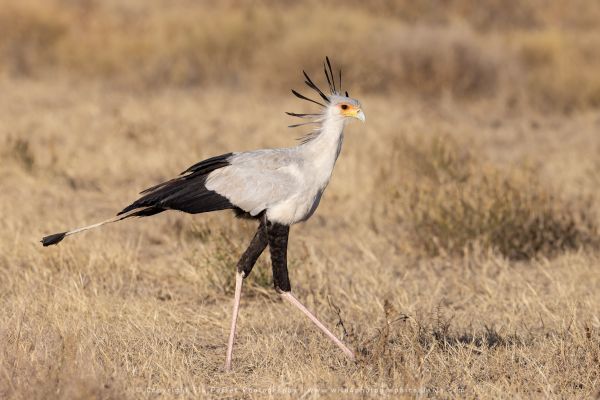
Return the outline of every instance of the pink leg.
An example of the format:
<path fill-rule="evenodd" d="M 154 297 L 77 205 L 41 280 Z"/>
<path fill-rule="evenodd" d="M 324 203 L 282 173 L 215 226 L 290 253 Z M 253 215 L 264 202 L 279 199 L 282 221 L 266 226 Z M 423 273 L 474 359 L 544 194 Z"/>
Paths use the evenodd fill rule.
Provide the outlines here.
<path fill-rule="evenodd" d="M 226 372 L 231 370 L 231 366 L 233 347 L 236 330 L 237 319 L 238 315 L 241 292 L 244 275 L 243 272 L 236 272 L 236 279 L 234 299 L 232 320 L 231 325 L 226 358 L 225 368 Z"/>
<path fill-rule="evenodd" d="M 294 296 L 291 292 L 281 292 L 281 296 L 303 312 L 312 322 L 334 342 L 346 355 L 349 359 L 354 360 L 355 357 L 352 351 L 346 346 L 331 332 Z"/>

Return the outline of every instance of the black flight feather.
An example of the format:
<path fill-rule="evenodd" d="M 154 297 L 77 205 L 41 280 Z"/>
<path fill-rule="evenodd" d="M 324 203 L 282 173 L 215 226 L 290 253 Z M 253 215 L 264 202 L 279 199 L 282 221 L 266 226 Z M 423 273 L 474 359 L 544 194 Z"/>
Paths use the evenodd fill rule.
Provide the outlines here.
<path fill-rule="evenodd" d="M 210 169 L 210 171 L 220 168 L 224 166 L 229 165 L 228 159 L 234 154 L 232 153 L 229 153 L 217 156 L 216 156 L 199 162 L 193 165 L 181 173 L 180 175 L 190 172 L 199 172 L 202 170 L 206 170 Z"/>
<path fill-rule="evenodd" d="M 150 216 L 166 210 L 178 210 L 193 214 L 235 208 L 233 204 L 226 198 L 213 191 L 207 189 L 205 185 L 208 174 L 215 170 L 229 165 L 228 160 L 233 153 L 229 153 L 202 161 L 192 166 L 185 171 L 183 176 L 159 184 L 142 192 L 144 195 L 116 215 L 121 215 L 131 211 L 138 210 L 127 216 Z"/>
<path fill-rule="evenodd" d="M 145 217 L 154 215 L 162 212 L 166 210 L 164 208 L 156 207 L 151 207 L 153 206 L 145 208 L 127 215 L 122 219 L 132 217 Z"/>
<path fill-rule="evenodd" d="M 229 165 L 228 159 L 234 154 L 232 153 L 229 153 L 213 157 L 199 162 L 193 165 L 184 171 L 179 174 L 184 175 L 188 173 L 209 173 L 216 169 Z M 144 194 L 153 191 L 170 183 L 181 178 L 182 177 L 179 177 L 163 182 L 159 184 L 143 190 L 140 194 Z"/>

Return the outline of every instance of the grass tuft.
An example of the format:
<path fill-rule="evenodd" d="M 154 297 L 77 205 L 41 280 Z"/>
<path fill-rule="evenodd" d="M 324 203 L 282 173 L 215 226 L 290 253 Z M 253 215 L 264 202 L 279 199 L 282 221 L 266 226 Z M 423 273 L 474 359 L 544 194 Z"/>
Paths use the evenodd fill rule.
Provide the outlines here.
<path fill-rule="evenodd" d="M 568 250 L 576 250 L 583 247 L 597 247 L 599 243 L 598 228 L 589 203 L 579 199 L 565 199 L 545 188 L 533 172 L 525 169 L 503 170 L 478 160 L 468 150 L 446 137 L 438 137 L 429 142 L 411 143 L 400 140 L 396 141 L 397 155 L 393 169 L 408 173 L 395 175 L 399 178 L 390 193 L 397 203 L 396 219 L 409 226 L 411 238 L 429 255 L 453 254 L 461 255 L 475 246 L 494 250 L 511 259 L 518 260 L 529 259 L 539 256 L 551 257 Z"/>
<path fill-rule="evenodd" d="M 0 153 L 5 160 L 12 160 L 27 172 L 31 172 L 34 168 L 35 164 L 35 156 L 31 148 L 29 140 L 21 138 L 9 136 L 3 145 Z"/>

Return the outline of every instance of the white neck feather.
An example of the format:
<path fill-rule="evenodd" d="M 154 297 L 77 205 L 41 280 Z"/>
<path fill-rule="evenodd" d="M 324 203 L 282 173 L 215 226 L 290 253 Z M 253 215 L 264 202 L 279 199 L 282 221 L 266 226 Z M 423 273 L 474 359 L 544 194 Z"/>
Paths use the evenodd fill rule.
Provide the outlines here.
<path fill-rule="evenodd" d="M 327 110 L 326 115 L 319 129 L 318 133 L 308 141 L 301 145 L 302 150 L 306 156 L 306 161 L 311 164 L 318 176 L 314 177 L 325 185 L 328 183 L 330 177 L 337 159 L 341 150 L 343 139 L 343 130 L 347 122 L 347 120 L 339 115 L 334 114 L 331 110 Z"/>

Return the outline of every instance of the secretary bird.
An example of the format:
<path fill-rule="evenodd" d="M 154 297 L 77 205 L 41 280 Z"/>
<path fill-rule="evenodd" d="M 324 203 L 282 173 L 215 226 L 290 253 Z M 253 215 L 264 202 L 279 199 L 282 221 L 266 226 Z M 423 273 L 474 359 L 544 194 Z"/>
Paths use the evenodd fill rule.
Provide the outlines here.
<path fill-rule="evenodd" d="M 318 113 L 286 113 L 291 116 L 310 120 L 289 127 L 316 124 L 316 129 L 302 138 L 300 144 L 294 147 L 228 153 L 201 161 L 182 172 L 180 176 L 147 189 L 140 193 L 142 197 L 123 209 L 115 217 L 102 222 L 68 231 L 47 236 L 42 239 L 43 246 L 56 245 L 67 236 L 133 217 L 147 217 L 169 210 L 177 210 L 192 214 L 231 209 L 239 216 L 259 220 L 259 226 L 250 244 L 237 263 L 232 319 L 225 365 L 225 370 L 230 370 L 243 279 L 248 277 L 258 258 L 268 245 L 270 249 L 275 290 L 285 299 L 300 310 L 351 359 L 355 358 L 353 352 L 332 333 L 292 294 L 287 267 L 287 250 L 290 225 L 305 221 L 312 216 L 331 177 L 334 166 L 342 147 L 344 126 L 353 118 L 366 121 L 359 101 L 349 97 L 348 92 L 342 95 L 341 69 L 337 86 L 329 58 L 325 57 L 324 70 L 330 92 L 326 95 L 303 70 L 306 85 L 317 93 L 322 101 L 317 101 L 291 90 L 295 96 L 321 107 Z"/>

